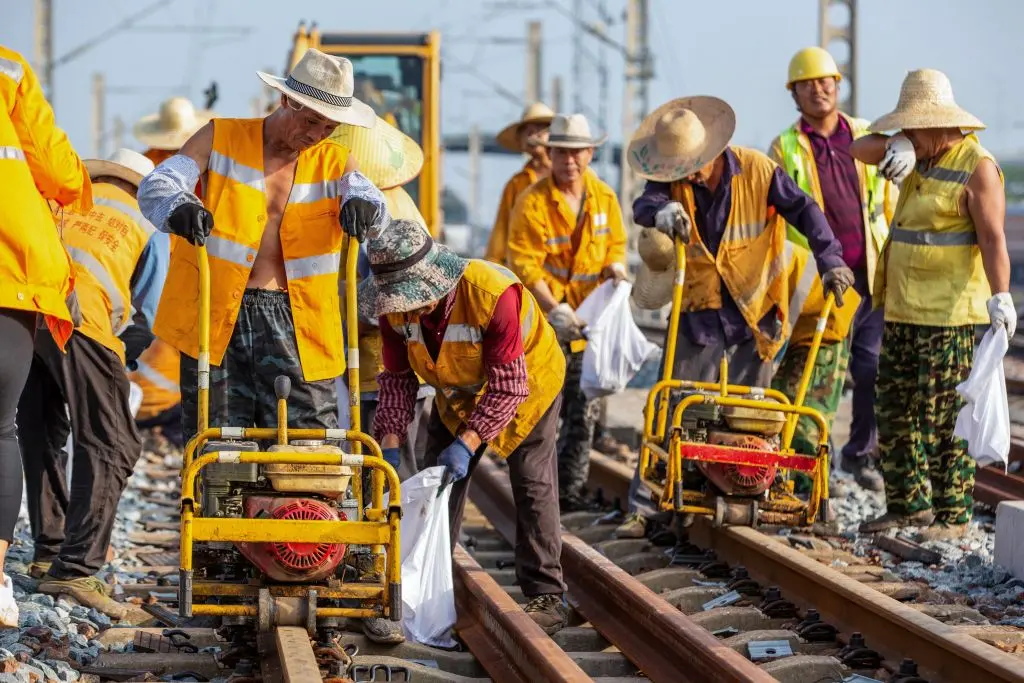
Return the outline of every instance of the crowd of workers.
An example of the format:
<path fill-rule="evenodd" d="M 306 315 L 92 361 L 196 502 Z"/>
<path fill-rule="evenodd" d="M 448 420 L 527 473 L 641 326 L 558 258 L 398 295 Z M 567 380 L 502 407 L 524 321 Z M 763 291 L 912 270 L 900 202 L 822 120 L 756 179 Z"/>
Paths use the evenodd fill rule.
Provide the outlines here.
<path fill-rule="evenodd" d="M 530 157 L 504 189 L 486 259 L 464 259 L 433 239 L 403 185 L 417 177 L 423 150 L 356 98 L 351 62 L 310 49 L 286 78 L 258 75 L 280 94 L 280 106 L 261 119 L 226 119 L 174 97 L 135 128 L 146 155 L 120 149 L 109 160 L 78 160 L 23 56 L 0 46 L 0 335 L 7 349 L 0 366 L 0 564 L 12 539 L 26 481 L 40 592 L 67 595 L 123 621 L 135 618 L 132 607 L 113 601 L 96 575 L 107 556 L 117 503 L 142 449 L 139 427 L 159 426 L 179 445 L 197 428 L 198 278 L 194 245 L 205 245 L 211 258 L 210 423 L 221 427 L 275 424 L 275 378 L 289 376 L 291 427 L 347 427 L 344 325 L 358 326 L 363 424 L 404 479 L 425 466 L 443 465 L 452 476 L 451 531 L 456 544 L 470 476 L 486 450 L 507 461 L 517 511 L 516 572 L 529 615 L 550 634 L 566 624 L 558 512 L 585 507 L 584 484 L 602 408 L 579 388 L 587 330 L 575 311 L 601 282 L 627 280 L 627 237 L 616 193 L 588 167 L 603 142 L 580 114 L 563 115 L 534 103 L 499 136 L 499 142 Z M 954 387 L 969 374 L 976 324 L 1014 332 L 1017 318 L 1009 293 L 1001 171 L 974 134 L 983 124 L 956 105 L 948 78 L 933 69 L 909 73 L 894 111 L 870 124 L 837 111 L 841 76 L 828 52 L 810 47 L 793 57 L 786 84 L 801 116 L 770 145 L 770 155 L 731 144 L 736 114 L 717 97 L 687 97 L 669 101 L 645 119 L 628 145 L 628 163 L 648 184 L 632 208 L 641 260 L 632 295 L 640 308 L 662 309 L 680 275 L 684 278 L 674 377 L 716 382 L 723 353 L 729 360 L 729 383 L 794 391 L 826 296 L 835 297 L 807 401 L 832 420 L 849 370 L 854 383 L 853 426 L 839 465 L 865 487 L 885 490 L 889 510 L 862 530 L 926 525 L 925 539 L 960 535 L 972 512 L 973 463 L 952 431 L 960 401 Z M 344 321 L 338 296 L 346 245 L 360 248 L 359 321 Z M 650 497 L 637 472 L 620 537 L 643 537 L 652 512 Z M 377 642 L 401 642 L 399 626 L 383 619 L 363 619 L 362 629 Z M 5 573 L 0 591 L 0 626 L 18 624 L 11 580 Z M 801 420 L 794 448 L 813 453 L 816 429 Z M 134 420 L 129 405 L 130 380 L 143 388 L 143 404 Z M 71 489 L 64 476 L 68 433 L 73 437 Z M 685 244 L 685 274 L 675 272 L 675 241 Z"/>

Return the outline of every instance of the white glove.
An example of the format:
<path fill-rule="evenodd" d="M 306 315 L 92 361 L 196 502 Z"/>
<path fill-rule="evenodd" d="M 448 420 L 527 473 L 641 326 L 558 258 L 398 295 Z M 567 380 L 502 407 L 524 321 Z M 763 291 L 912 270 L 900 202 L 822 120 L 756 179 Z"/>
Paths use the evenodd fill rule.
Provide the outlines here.
<path fill-rule="evenodd" d="M 655 227 L 662 232 L 672 237 L 679 236 L 684 243 L 689 243 L 691 228 L 691 222 L 681 203 L 673 201 L 668 203 L 658 210 L 655 216 Z"/>
<path fill-rule="evenodd" d="M 1005 326 L 1008 339 L 1013 337 L 1016 329 L 1018 316 L 1010 293 L 1006 292 L 995 294 L 995 295 L 988 300 L 987 307 L 989 313 L 991 325 L 994 331 L 998 326 Z"/>
<path fill-rule="evenodd" d="M 910 140 L 900 133 L 889 138 L 886 144 L 886 152 L 878 166 L 879 173 L 887 179 L 897 184 L 902 183 L 914 168 L 917 160 L 913 145 Z"/>
<path fill-rule="evenodd" d="M 585 325 L 569 304 L 563 302 L 557 305 L 548 312 L 547 319 L 554 329 L 558 340 L 563 343 L 568 343 L 583 338 L 582 331 Z"/>

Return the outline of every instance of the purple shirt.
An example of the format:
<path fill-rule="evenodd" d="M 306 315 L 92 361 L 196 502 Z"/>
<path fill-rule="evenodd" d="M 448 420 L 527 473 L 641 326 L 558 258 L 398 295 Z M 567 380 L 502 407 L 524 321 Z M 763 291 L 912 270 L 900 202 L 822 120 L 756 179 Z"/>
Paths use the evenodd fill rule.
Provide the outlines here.
<path fill-rule="evenodd" d="M 807 239 L 821 273 L 844 265 L 841 248 L 816 202 L 801 190 L 781 168 L 775 168 L 768 193 L 768 201 L 787 222 L 797 228 Z M 717 254 L 731 208 L 731 180 L 741 172 L 739 160 L 729 147 L 724 153 L 725 164 L 720 182 L 714 192 L 702 184 L 693 184 L 695 207 L 694 226 L 712 255 Z M 743 317 L 727 287 L 722 287 L 722 308 L 688 312 L 682 315 L 680 320 L 681 330 L 693 344 L 706 345 L 722 338 L 727 346 L 739 344 L 753 338 L 753 333 Z M 648 181 L 642 195 L 633 203 L 634 222 L 644 227 L 653 227 L 656 212 L 671 200 L 670 183 Z M 774 337 L 776 314 L 773 308 L 757 324 L 764 334 Z"/>
<path fill-rule="evenodd" d="M 799 126 L 801 132 L 808 136 L 818 175 L 819 184 L 823 200 L 825 217 L 842 247 L 843 259 L 852 270 L 857 271 L 866 268 L 866 256 L 864 222 L 861 198 L 860 181 L 855 161 L 850 152 L 854 138 L 848 123 L 843 117 L 839 117 L 839 124 L 829 137 L 822 136 L 801 119 Z"/>

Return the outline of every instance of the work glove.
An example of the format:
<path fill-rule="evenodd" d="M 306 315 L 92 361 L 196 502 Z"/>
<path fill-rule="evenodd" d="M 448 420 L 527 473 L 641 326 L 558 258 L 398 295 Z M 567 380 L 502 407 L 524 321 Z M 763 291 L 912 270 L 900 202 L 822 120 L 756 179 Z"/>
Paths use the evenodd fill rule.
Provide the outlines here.
<path fill-rule="evenodd" d="M 400 448 L 395 447 L 393 448 L 383 448 L 382 451 L 383 459 L 397 471 L 400 464 Z"/>
<path fill-rule="evenodd" d="M 1005 327 L 1008 339 L 1014 337 L 1018 316 L 1011 295 L 1007 292 L 1001 292 L 991 297 L 987 303 L 987 308 L 989 313 L 991 326 L 994 332 L 1000 326 Z"/>
<path fill-rule="evenodd" d="M 902 183 L 914 168 L 917 160 L 913 145 L 909 139 L 900 133 L 889 138 L 886 144 L 886 152 L 878 166 L 879 173 L 887 179 L 897 184 Z"/>
<path fill-rule="evenodd" d="M 470 461 L 473 456 L 473 452 L 461 438 L 457 438 L 439 455 L 438 464 L 444 466 L 454 482 L 464 478 L 467 474 Z"/>
<path fill-rule="evenodd" d="M 551 309 L 547 315 L 548 320 L 554 329 L 559 342 L 566 344 L 583 338 L 582 331 L 585 325 L 569 304 L 563 302 Z"/>
<path fill-rule="evenodd" d="M 137 360 L 142 354 L 151 344 L 154 339 L 154 335 L 148 330 L 145 327 L 133 324 L 128 326 L 119 337 L 125 346 L 125 358 L 127 370 L 134 371 L 138 369 Z"/>
<path fill-rule="evenodd" d="M 668 203 L 658 210 L 655 216 L 655 227 L 662 232 L 672 237 L 679 237 L 688 245 L 692 226 L 691 222 L 681 203 L 673 201 Z"/>
<path fill-rule="evenodd" d="M 621 282 L 627 280 L 627 272 L 625 267 L 622 263 L 616 262 L 604 267 L 601 274 L 602 278 L 606 280 L 609 279 L 613 280 L 613 284 L 617 286 Z"/>
<path fill-rule="evenodd" d="M 834 295 L 836 306 L 843 307 L 843 294 L 848 288 L 854 284 L 855 278 L 853 271 L 849 268 L 845 266 L 839 266 L 828 271 L 821 277 L 823 289 L 826 295 L 830 292 Z"/>
<path fill-rule="evenodd" d="M 378 217 L 379 207 L 371 201 L 357 197 L 351 197 L 342 205 L 340 213 L 340 221 L 343 231 L 361 243 L 365 240 L 367 232 L 374 224 Z"/>
<path fill-rule="evenodd" d="M 167 225 L 171 233 L 180 236 L 195 246 L 203 246 L 207 237 L 211 234 L 214 222 L 212 214 L 201 205 L 190 202 L 186 202 L 180 205 L 171 212 L 167 219 Z"/>

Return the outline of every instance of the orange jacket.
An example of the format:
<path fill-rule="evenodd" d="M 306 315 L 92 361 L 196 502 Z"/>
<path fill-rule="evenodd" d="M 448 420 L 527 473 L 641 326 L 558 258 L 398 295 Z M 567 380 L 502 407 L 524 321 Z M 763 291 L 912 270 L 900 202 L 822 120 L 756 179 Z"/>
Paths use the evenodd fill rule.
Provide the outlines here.
<path fill-rule="evenodd" d="M 92 193 L 88 174 L 63 131 L 55 126 L 52 111 L 28 62 L 17 52 L 0 46 L 0 149 L 0 307 L 41 313 L 57 344 L 63 349 L 73 330 L 66 299 L 73 288 L 74 276 L 70 260 L 63 246 L 47 200 L 78 213 L 87 213 L 92 207 Z"/>
<path fill-rule="evenodd" d="M 520 194 L 538 180 L 537 174 L 528 163 L 524 168 L 511 177 L 504 187 L 497 214 L 487 248 L 485 258 L 490 261 L 505 265 L 507 254 L 507 246 L 509 235 L 509 226 L 516 200 Z"/>

